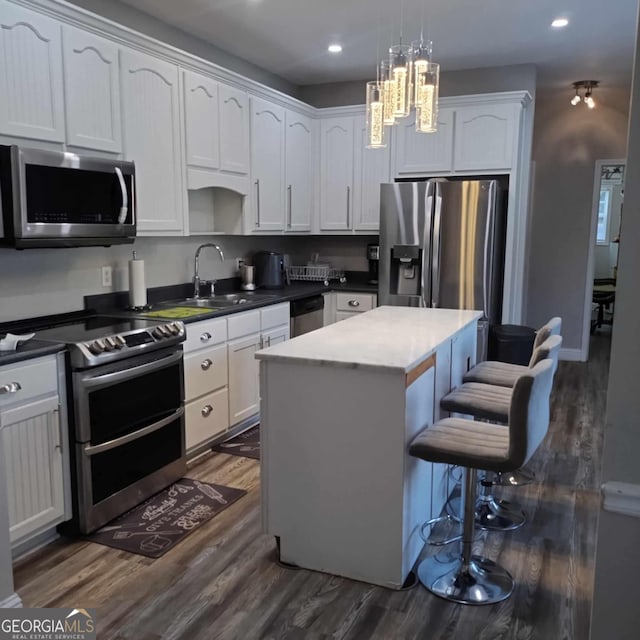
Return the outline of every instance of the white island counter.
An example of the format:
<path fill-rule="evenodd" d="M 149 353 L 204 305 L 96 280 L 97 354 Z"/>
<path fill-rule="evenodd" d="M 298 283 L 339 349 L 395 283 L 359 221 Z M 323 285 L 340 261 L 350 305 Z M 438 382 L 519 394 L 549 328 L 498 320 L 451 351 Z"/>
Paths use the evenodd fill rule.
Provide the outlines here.
<path fill-rule="evenodd" d="M 481 312 L 400 307 L 381 307 L 258 352 L 261 386 L 261 476 L 264 531 L 278 537 L 282 562 L 400 589 L 423 547 L 418 531 L 423 521 L 440 512 L 445 500 L 443 465 L 434 465 L 409 457 L 406 448 L 417 432 L 441 417 L 438 400 L 461 380 L 476 358 L 476 324 Z"/>

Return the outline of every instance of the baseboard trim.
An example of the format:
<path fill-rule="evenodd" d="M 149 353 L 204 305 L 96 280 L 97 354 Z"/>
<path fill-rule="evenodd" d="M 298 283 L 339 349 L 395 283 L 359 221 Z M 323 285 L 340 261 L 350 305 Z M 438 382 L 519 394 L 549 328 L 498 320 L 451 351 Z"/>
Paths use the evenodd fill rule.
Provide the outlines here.
<path fill-rule="evenodd" d="M 19 596 L 15 592 L 8 597 L 3 600 L 0 600 L 0 609 L 7 608 L 22 608 L 22 602 Z"/>
<path fill-rule="evenodd" d="M 586 361 L 586 356 L 582 349 L 561 348 L 559 354 L 559 359 L 566 361 Z"/>
<path fill-rule="evenodd" d="M 602 502 L 602 508 L 606 511 L 634 517 L 640 517 L 640 485 L 621 482 L 610 481 L 605 483 L 601 486 Z"/>

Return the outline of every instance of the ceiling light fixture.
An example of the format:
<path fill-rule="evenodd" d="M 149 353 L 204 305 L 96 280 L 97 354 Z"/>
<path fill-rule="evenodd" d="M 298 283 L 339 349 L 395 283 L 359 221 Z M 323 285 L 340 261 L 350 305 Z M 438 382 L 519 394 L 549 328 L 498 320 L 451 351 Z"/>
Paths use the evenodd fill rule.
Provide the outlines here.
<path fill-rule="evenodd" d="M 558 29 L 566 27 L 569 23 L 568 19 L 563 17 L 559 17 L 559 18 L 554 19 L 551 24 L 551 27 Z"/>
<path fill-rule="evenodd" d="M 342 52 L 342 47 L 340 44 L 334 43 L 335 44 L 330 44 L 328 47 L 328 51 L 331 53 L 338 53 Z"/>
<path fill-rule="evenodd" d="M 583 101 L 589 109 L 594 109 L 596 105 L 595 101 L 592 96 L 592 90 L 599 85 L 599 81 L 587 80 L 589 81 L 579 81 L 572 83 L 575 90 L 575 94 L 570 102 L 573 107 Z M 584 95 L 579 94 L 582 89 L 584 91 Z"/>
<path fill-rule="evenodd" d="M 438 100 L 439 94 L 439 65 L 431 61 L 432 49 L 431 41 L 423 39 L 421 30 L 420 40 L 412 42 L 410 47 L 402 44 L 403 2 L 401 8 L 400 44 L 389 47 L 389 58 L 380 62 L 376 73 L 377 81 L 367 83 L 366 97 L 367 137 L 366 147 L 371 148 L 381 148 L 385 147 L 383 134 L 378 126 L 381 121 L 385 126 L 396 124 L 398 119 L 410 115 L 411 106 L 415 108 L 415 127 L 418 132 L 429 133 L 437 131 Z"/>

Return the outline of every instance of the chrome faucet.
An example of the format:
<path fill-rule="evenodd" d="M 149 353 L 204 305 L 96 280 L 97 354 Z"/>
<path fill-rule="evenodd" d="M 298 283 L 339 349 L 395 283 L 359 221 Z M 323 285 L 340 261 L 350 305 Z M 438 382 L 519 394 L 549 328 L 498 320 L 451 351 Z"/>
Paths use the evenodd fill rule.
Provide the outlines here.
<path fill-rule="evenodd" d="M 199 275 L 199 256 L 202 249 L 206 247 L 210 247 L 216 249 L 220 257 L 221 261 L 224 261 L 224 255 L 222 250 L 218 245 L 210 243 L 206 243 L 199 246 L 195 252 L 194 267 L 194 275 L 193 279 L 194 289 L 193 298 L 200 298 L 200 289 L 201 281 Z M 210 296 L 214 296 L 215 279 L 211 283 L 211 289 Z"/>

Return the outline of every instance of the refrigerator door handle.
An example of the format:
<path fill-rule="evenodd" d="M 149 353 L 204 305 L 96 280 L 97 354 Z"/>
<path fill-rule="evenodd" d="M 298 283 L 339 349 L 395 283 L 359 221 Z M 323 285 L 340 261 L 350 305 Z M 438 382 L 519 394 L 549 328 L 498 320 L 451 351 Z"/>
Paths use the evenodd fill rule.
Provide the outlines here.
<path fill-rule="evenodd" d="M 441 220 L 442 198 L 440 186 L 437 182 L 431 183 L 435 191 L 435 204 L 433 218 L 432 255 L 432 272 L 431 295 L 431 308 L 437 308 L 439 303 L 440 277 L 440 250 Z"/>
<path fill-rule="evenodd" d="M 431 307 L 431 290 L 432 284 L 430 278 L 430 254 L 431 234 L 433 215 L 433 198 L 435 187 L 435 183 L 431 182 L 427 182 L 425 193 L 424 212 L 425 210 L 425 221 L 422 251 L 421 294 L 422 307 Z"/>
<path fill-rule="evenodd" d="M 490 241 L 493 234 L 495 199 L 495 184 L 492 182 L 488 196 L 488 205 L 487 216 L 485 228 L 483 269 L 483 312 L 485 318 L 489 318 L 489 302 L 488 297 L 490 285 L 489 279 L 491 276 L 489 257 Z"/>

